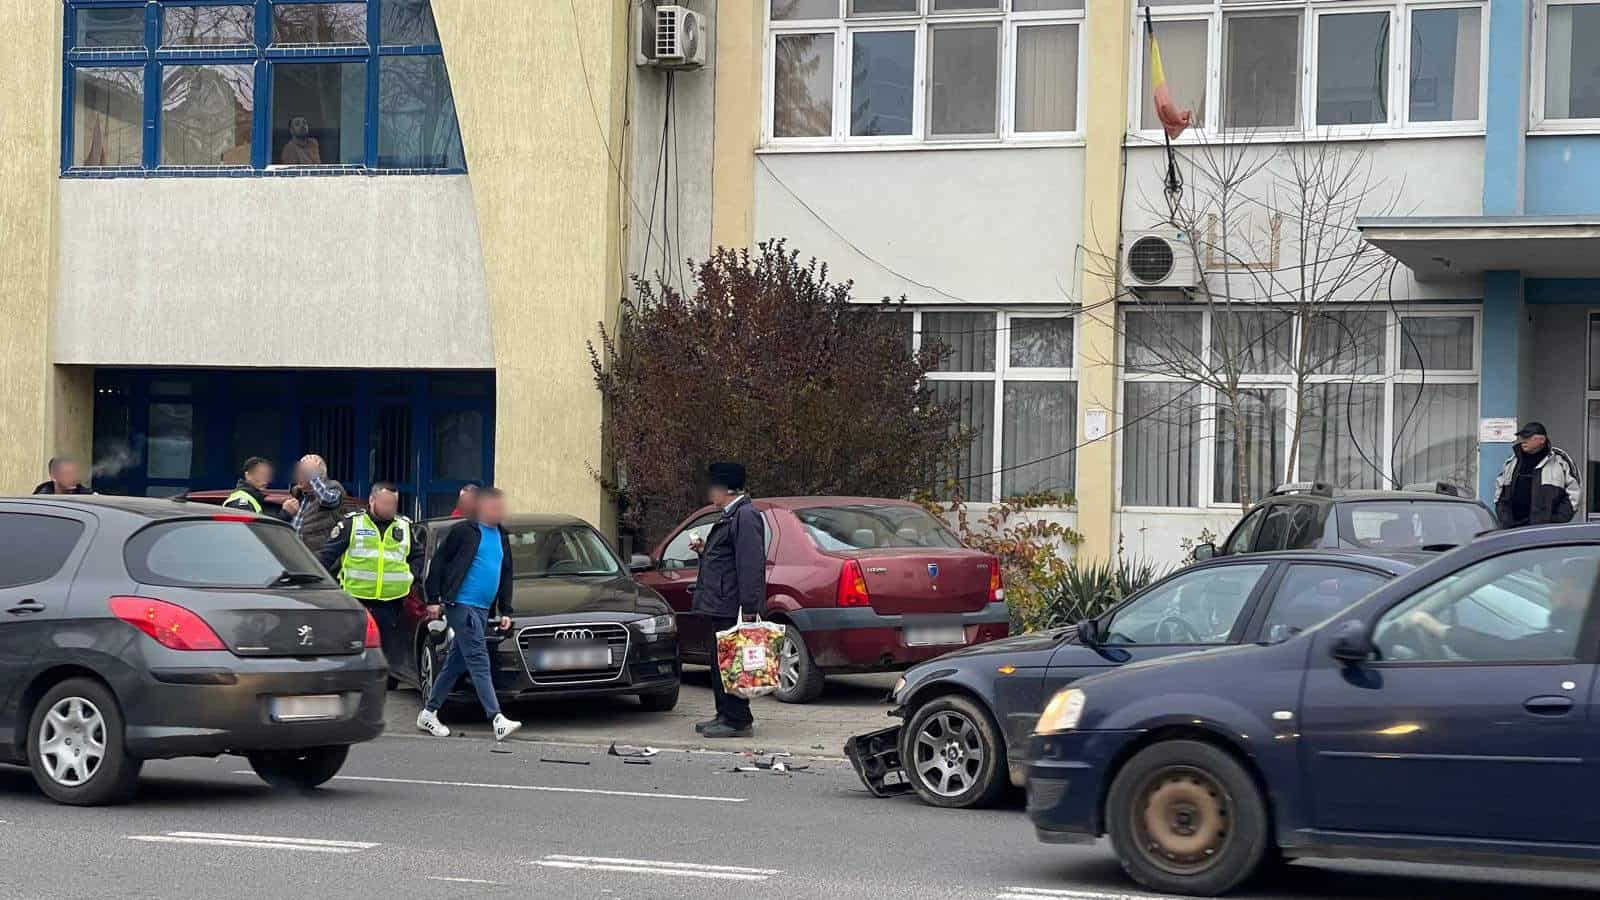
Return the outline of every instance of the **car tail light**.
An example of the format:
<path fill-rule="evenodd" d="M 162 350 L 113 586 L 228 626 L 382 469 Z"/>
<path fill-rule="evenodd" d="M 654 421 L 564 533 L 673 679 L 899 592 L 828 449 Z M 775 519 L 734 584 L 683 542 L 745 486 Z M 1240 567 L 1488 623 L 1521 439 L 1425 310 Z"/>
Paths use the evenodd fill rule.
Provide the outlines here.
<path fill-rule="evenodd" d="M 858 607 L 870 605 L 870 598 L 860 563 L 855 560 L 846 560 L 841 570 L 837 591 L 837 607 Z"/>
<path fill-rule="evenodd" d="M 113 615 L 143 632 L 167 648 L 180 651 L 223 650 L 227 648 L 211 627 L 197 614 L 181 606 L 157 599 L 129 596 L 116 596 L 109 599 L 108 604 Z"/>
<path fill-rule="evenodd" d="M 365 634 L 364 645 L 366 649 L 381 649 L 381 634 L 375 619 L 370 612 L 366 613 L 367 622 Z"/>
<path fill-rule="evenodd" d="M 988 564 L 990 573 L 989 580 L 989 593 L 991 601 L 997 602 L 1003 601 L 1005 597 L 1000 564 L 998 560 L 991 558 Z"/>

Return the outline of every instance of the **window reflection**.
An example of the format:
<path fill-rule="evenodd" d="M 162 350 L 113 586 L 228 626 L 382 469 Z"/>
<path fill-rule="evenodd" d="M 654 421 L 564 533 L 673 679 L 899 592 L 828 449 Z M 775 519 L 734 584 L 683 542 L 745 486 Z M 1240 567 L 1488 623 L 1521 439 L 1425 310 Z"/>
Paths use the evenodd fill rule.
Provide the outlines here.
<path fill-rule="evenodd" d="M 384 45 L 434 45 L 440 42 L 434 18 L 429 0 L 385 0 L 381 9 L 381 37 Z"/>
<path fill-rule="evenodd" d="M 279 44 L 366 44 L 367 9 L 365 3 L 323 3 L 309 4 L 275 5 L 273 9 L 274 27 L 273 42 Z"/>
<path fill-rule="evenodd" d="M 169 7 L 163 11 L 162 45 L 170 47 L 189 46 L 250 46 L 254 39 L 254 8 L 247 6 L 209 6 L 205 7 Z"/>
<path fill-rule="evenodd" d="M 85 167 L 136 166 L 141 164 L 143 145 L 143 97 L 144 73 L 142 67 L 95 67 L 76 69 L 73 109 L 74 165 Z"/>
<path fill-rule="evenodd" d="M 465 164 L 450 87 L 443 58 L 436 56 L 398 56 L 382 58 L 380 73 L 380 98 L 378 166 L 388 168 L 464 168 Z"/>
<path fill-rule="evenodd" d="M 248 165 L 251 160 L 254 72 L 252 65 L 168 66 L 163 73 L 162 164 L 192 166 L 227 165 Z"/>
<path fill-rule="evenodd" d="M 366 92 L 364 63 L 316 63 L 312 64 L 279 64 L 273 69 L 272 160 L 276 165 L 299 166 L 359 164 L 364 156 L 363 137 Z"/>

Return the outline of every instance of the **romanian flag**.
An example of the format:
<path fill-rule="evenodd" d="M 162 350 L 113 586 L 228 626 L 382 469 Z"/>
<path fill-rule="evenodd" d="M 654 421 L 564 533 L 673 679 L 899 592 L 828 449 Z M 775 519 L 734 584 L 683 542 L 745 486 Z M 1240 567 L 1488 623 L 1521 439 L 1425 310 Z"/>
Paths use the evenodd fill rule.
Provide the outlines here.
<path fill-rule="evenodd" d="M 1149 40 L 1150 66 L 1154 105 L 1158 116 L 1162 123 L 1168 139 L 1179 137 L 1192 123 L 1194 113 L 1190 110 L 1179 110 L 1172 97 L 1166 78 L 1158 44 L 1147 7 L 1146 12 L 1146 23 Z"/>

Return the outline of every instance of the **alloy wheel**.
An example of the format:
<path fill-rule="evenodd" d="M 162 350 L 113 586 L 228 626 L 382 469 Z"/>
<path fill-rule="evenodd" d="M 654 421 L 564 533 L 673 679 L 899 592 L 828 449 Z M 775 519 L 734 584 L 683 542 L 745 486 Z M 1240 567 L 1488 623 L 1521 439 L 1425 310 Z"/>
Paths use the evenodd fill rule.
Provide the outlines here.
<path fill-rule="evenodd" d="M 66 787 L 79 787 L 90 781 L 98 771 L 106 753 L 106 722 L 100 710 L 88 700 L 76 696 L 63 698 L 54 705 L 45 716 L 38 740 L 39 757 L 52 780 Z"/>
<path fill-rule="evenodd" d="M 419 680 L 420 693 L 425 703 L 430 698 L 436 677 L 434 651 L 425 640 L 419 650 L 418 658 Z"/>
<path fill-rule="evenodd" d="M 985 757 L 981 738 L 975 723 L 959 712 L 946 710 L 929 717 L 917 732 L 913 747 L 913 765 L 921 781 L 934 793 L 943 797 L 956 797 L 972 789 L 978 782 L 984 767 Z"/>
<path fill-rule="evenodd" d="M 1145 782 L 1138 793 L 1133 818 L 1140 852 L 1154 865 L 1172 874 L 1191 875 L 1207 869 L 1221 857 L 1232 833 L 1232 799 L 1225 788 L 1209 772 L 1190 766 L 1173 766 L 1156 771 Z"/>
<path fill-rule="evenodd" d="M 801 651 L 795 640 L 791 637 L 782 642 L 779 660 L 780 664 L 779 669 L 780 690 L 787 694 L 796 690 L 800 681 Z"/>

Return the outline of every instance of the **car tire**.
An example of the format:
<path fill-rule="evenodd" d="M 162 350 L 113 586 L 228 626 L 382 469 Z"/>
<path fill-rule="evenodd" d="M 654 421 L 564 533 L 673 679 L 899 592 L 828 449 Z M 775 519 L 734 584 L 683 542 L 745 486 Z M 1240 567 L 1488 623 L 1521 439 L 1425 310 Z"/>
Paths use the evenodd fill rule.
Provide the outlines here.
<path fill-rule="evenodd" d="M 134 795 L 143 762 L 126 752 L 124 720 L 114 694 L 103 684 L 90 678 L 75 678 L 61 682 L 46 692 L 33 709 L 26 736 L 29 764 L 35 781 L 46 795 L 58 803 L 79 806 L 94 806 L 124 802 Z"/>
<path fill-rule="evenodd" d="M 935 698 L 921 705 L 911 714 L 902 730 L 900 762 L 914 790 L 924 802 L 943 808 L 968 808 L 993 805 L 1010 786 L 1005 747 L 1000 730 L 986 710 L 966 696 L 948 695 Z"/>
<path fill-rule="evenodd" d="M 641 710 L 651 712 L 668 712 L 675 708 L 679 699 L 681 682 L 675 681 L 669 689 L 639 694 L 639 701 Z"/>
<path fill-rule="evenodd" d="M 349 753 L 349 745 L 335 745 L 296 750 L 261 751 L 245 754 L 251 767 L 262 780 L 275 788 L 309 790 L 316 788 L 330 780 L 338 773 L 346 761 Z"/>
<path fill-rule="evenodd" d="M 418 681 L 417 681 L 421 699 L 425 704 L 431 694 L 437 674 L 443 662 L 437 647 L 437 642 L 429 632 L 425 631 L 418 642 L 416 653 Z"/>
<path fill-rule="evenodd" d="M 1126 873 L 1141 885 L 1163 893 L 1215 896 L 1228 892 L 1257 872 L 1273 846 L 1264 798 L 1249 772 L 1228 752 L 1207 742 L 1176 740 L 1154 744 L 1131 758 L 1114 779 L 1107 799 L 1106 820 L 1114 848 Z"/>
<path fill-rule="evenodd" d="M 825 676 L 821 668 L 817 666 L 805 642 L 801 631 L 792 624 L 786 624 L 784 644 L 780 652 L 780 671 L 779 686 L 775 695 L 781 702 L 797 704 L 809 703 L 821 696 L 825 683 Z"/>

